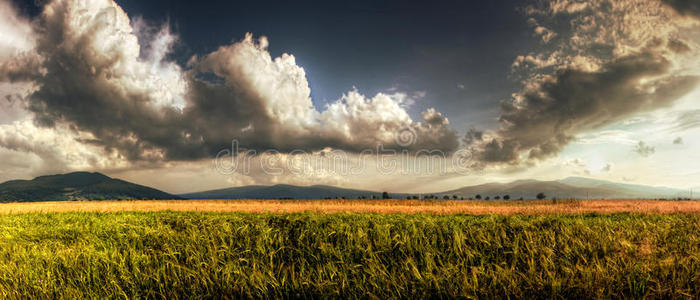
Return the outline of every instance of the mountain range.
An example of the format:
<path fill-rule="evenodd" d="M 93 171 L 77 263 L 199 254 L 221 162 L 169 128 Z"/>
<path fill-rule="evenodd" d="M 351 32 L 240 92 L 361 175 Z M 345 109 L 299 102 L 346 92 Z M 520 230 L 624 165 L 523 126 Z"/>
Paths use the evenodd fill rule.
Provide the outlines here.
<path fill-rule="evenodd" d="M 187 199 L 280 199 L 284 198 L 299 199 L 310 199 L 341 198 L 356 199 L 361 197 L 365 197 L 371 199 L 372 197 L 381 198 L 382 192 L 371 191 L 363 190 L 347 189 L 324 185 L 300 186 L 281 184 L 268 186 L 256 185 L 221 189 L 178 195 Z"/>
<path fill-rule="evenodd" d="M 458 189 L 434 193 L 422 194 L 421 197 L 431 195 L 441 199 L 445 196 L 469 199 L 481 194 L 482 198 L 509 195 L 511 199 L 533 199 L 540 191 L 548 197 L 587 199 L 645 199 L 689 197 L 689 191 L 670 188 L 628 184 L 578 177 L 570 177 L 560 180 L 552 181 L 522 180 L 506 183 L 491 183 L 464 187 Z M 367 198 L 377 197 L 381 198 L 382 192 L 376 191 L 345 189 L 325 185 L 297 186 L 280 184 L 268 186 L 251 186 L 237 187 L 184 194 L 179 196 L 189 199 L 274 199 L 283 198 L 306 199 L 342 198 L 354 199 L 363 196 Z M 420 196 L 415 193 L 410 194 L 389 190 L 390 195 L 394 198 L 405 198 L 409 196 Z"/>
<path fill-rule="evenodd" d="M 152 199 L 180 199 L 182 198 L 152 188 L 109 177 L 100 173 L 74 172 L 75 173 L 41 176 L 31 180 L 12 180 L 0 184 L 0 202 L 22 202 L 45 201 L 88 200 Z"/>
<path fill-rule="evenodd" d="M 256 185 L 237 187 L 174 195 L 152 188 L 109 177 L 99 173 L 76 172 L 65 174 L 41 176 L 31 180 L 13 180 L 0 184 L 0 202 L 60 201 L 73 200 L 98 200 L 145 199 L 310 199 L 345 198 L 349 199 L 366 198 L 382 198 L 383 191 L 373 191 L 341 188 L 323 185 L 301 186 L 280 184 L 267 186 Z M 446 196 L 450 198 L 467 199 L 474 198 L 477 194 L 484 198 L 488 197 L 492 199 L 508 195 L 512 199 L 533 199 L 539 193 L 543 193 L 549 198 L 606 199 L 671 199 L 691 197 L 689 190 L 620 183 L 579 177 L 571 177 L 560 180 L 550 181 L 520 180 L 507 183 L 490 183 L 463 187 L 458 189 L 434 193 L 418 194 L 387 190 L 392 198 L 401 199 L 430 196 L 442 199 Z"/>
<path fill-rule="evenodd" d="M 629 184 L 579 177 L 569 177 L 564 179 L 552 181 L 522 180 L 506 183 L 491 183 L 464 187 L 459 189 L 447 191 L 439 194 L 457 195 L 461 197 L 473 197 L 477 194 L 490 197 L 507 195 L 515 199 L 522 197 L 526 199 L 534 198 L 540 192 L 544 193 L 547 197 L 587 199 L 647 199 L 689 197 L 689 190 L 684 190 L 671 188 Z"/>

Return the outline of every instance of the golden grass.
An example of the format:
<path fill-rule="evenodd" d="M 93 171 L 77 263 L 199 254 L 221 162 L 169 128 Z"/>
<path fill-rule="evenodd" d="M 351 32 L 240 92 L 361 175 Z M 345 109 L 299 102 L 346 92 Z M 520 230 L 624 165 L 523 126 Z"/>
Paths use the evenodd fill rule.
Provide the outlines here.
<path fill-rule="evenodd" d="M 588 200 L 584 201 L 566 200 L 555 203 L 551 201 L 427 201 L 409 200 L 167 200 L 144 200 L 142 201 L 84 201 L 9 203 L 0 204 L 0 214 L 10 214 L 40 212 L 109 212 L 132 211 L 194 211 L 217 212 L 264 212 L 281 213 L 304 212 L 331 213 L 347 212 L 360 213 L 403 213 L 414 214 L 418 213 L 439 214 L 471 214 L 475 215 L 494 214 L 508 215 L 519 214 L 531 215 L 544 214 L 616 213 L 624 212 L 658 214 L 681 213 L 700 213 L 700 201 L 617 200 Z"/>

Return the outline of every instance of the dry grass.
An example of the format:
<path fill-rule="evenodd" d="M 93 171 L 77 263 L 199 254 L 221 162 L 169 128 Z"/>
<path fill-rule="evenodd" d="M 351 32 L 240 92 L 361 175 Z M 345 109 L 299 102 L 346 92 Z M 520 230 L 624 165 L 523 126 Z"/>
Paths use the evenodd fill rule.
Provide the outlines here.
<path fill-rule="evenodd" d="M 9 214 L 39 212 L 109 212 L 132 211 L 196 211 L 219 212 L 270 212 L 279 213 L 302 212 L 335 213 L 343 212 L 366 213 L 403 213 L 414 214 L 418 213 L 439 214 L 471 214 L 475 215 L 492 214 L 512 215 L 517 214 L 531 215 L 544 214 L 614 213 L 623 212 L 658 214 L 683 213 L 700 213 L 700 201 L 615 200 L 559 201 L 555 204 L 550 201 L 428 201 L 406 200 L 178 200 L 160 201 L 151 200 L 147 201 L 96 201 L 8 203 L 0 204 L 0 214 Z"/>

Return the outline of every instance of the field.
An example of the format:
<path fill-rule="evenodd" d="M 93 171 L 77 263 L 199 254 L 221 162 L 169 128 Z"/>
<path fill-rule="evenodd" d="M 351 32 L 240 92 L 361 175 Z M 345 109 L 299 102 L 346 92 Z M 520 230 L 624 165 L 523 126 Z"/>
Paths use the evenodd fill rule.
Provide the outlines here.
<path fill-rule="evenodd" d="M 700 215 L 694 202 L 615 201 L 521 202 L 464 202 L 348 201 L 325 202 L 315 201 L 128 201 L 1 204 L 0 219 L 0 298 L 393 298 L 611 298 L 700 298 Z"/>
<path fill-rule="evenodd" d="M 463 214 L 479 215 L 490 214 L 510 215 L 515 214 L 549 214 L 614 213 L 623 212 L 660 214 L 677 213 L 700 213 L 700 201 L 665 201 L 643 200 L 593 200 L 589 201 L 559 200 L 555 203 L 550 200 L 536 201 L 457 201 L 381 200 L 167 200 L 145 200 L 141 201 L 80 201 L 5 203 L 0 205 L 0 214 L 39 212 L 110 212 L 133 211 L 193 211 L 216 212 L 255 212 L 286 213 L 305 212 L 328 213 L 350 212 L 355 213 L 396 213 Z"/>

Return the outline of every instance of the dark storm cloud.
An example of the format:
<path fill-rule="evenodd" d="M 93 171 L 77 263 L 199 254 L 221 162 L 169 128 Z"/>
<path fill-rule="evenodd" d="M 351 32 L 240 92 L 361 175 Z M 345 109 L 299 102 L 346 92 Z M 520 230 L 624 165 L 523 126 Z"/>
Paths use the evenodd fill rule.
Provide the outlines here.
<path fill-rule="evenodd" d="M 478 165 L 532 163 L 558 154 L 580 134 L 607 126 L 637 114 L 669 106 L 695 88 L 700 78 L 686 73 L 679 67 L 689 62 L 698 49 L 681 38 L 692 25 L 683 18 L 679 18 L 670 8 L 651 1 L 621 0 L 559 0 L 540 2 L 525 9 L 531 24 L 551 29 L 559 38 L 542 41 L 551 45 L 517 57 L 513 64 L 513 73 L 524 80 L 522 89 L 500 105 L 500 129 L 483 133 L 483 142 L 471 146 L 479 160 Z M 687 11 L 696 5 L 689 2 L 677 1 L 674 6 L 682 6 Z M 474 134 L 468 133 L 464 141 L 472 141 Z"/>
<path fill-rule="evenodd" d="M 199 58 L 194 57 L 186 70 L 164 58 L 173 40 L 167 31 L 146 30 L 134 34 L 128 16 L 113 2 L 104 0 L 86 1 L 52 1 L 36 22 L 36 46 L 31 55 L 0 64 L 4 81 L 31 81 L 39 88 L 26 99 L 28 109 L 35 114 L 35 123 L 44 127 L 52 127 L 59 123 L 69 124 L 76 130 L 90 133 L 95 137 L 82 142 L 99 145 L 130 160 L 188 160 L 209 157 L 226 148 L 236 139 L 242 147 L 261 151 L 273 149 L 283 152 L 295 150 L 317 150 L 329 147 L 352 151 L 374 149 L 379 143 L 389 147 L 399 146 L 414 150 L 422 148 L 454 151 L 458 145 L 456 133 L 448 127 L 449 122 L 441 113 L 431 109 L 423 114 L 424 122 L 413 122 L 400 104 L 404 95 L 379 95 L 368 99 L 356 92 L 350 92 L 343 99 L 329 105 L 326 111 L 316 111 L 312 104 L 304 70 L 296 65 L 293 55 L 270 58 L 265 37 L 255 42 L 250 34 L 245 39 Z M 396 142 L 395 135 L 403 129 L 407 129 L 416 136 L 407 144 Z M 152 44 L 141 47 L 137 39 L 138 34 L 148 34 Z M 148 49 L 149 54 L 144 57 L 139 49 Z"/>
<path fill-rule="evenodd" d="M 697 85 L 698 77 L 692 76 L 666 76 L 656 81 L 652 78 L 668 74 L 671 64 L 661 53 L 650 50 L 643 53 L 631 55 L 615 59 L 596 72 L 589 72 L 572 69 L 563 69 L 550 76 L 545 76 L 535 84 L 528 87 L 511 101 L 502 104 L 502 113 L 500 118 L 503 128 L 497 132 L 497 138 L 484 146 L 480 154 L 483 161 L 492 162 L 517 163 L 519 159 L 518 153 L 526 152 L 529 159 L 542 159 L 558 153 L 580 133 L 607 125 L 636 113 L 652 110 L 672 104 L 675 100 L 691 91 Z M 643 80 L 650 80 L 645 84 L 639 84 Z"/>
<path fill-rule="evenodd" d="M 471 146 L 478 143 L 482 142 L 484 138 L 484 133 L 473 128 L 472 128 L 467 131 L 467 132 L 463 138 L 462 141 L 465 146 Z"/>
<path fill-rule="evenodd" d="M 0 61 L 0 81 L 13 82 L 31 81 L 35 78 L 41 75 L 42 70 L 43 72 L 42 63 L 40 57 L 30 54 L 22 54 L 13 59 L 5 61 Z"/>
<path fill-rule="evenodd" d="M 668 44 L 669 49 L 674 52 L 680 54 L 685 54 L 691 51 L 690 45 L 689 47 L 688 44 L 683 41 L 675 39 L 671 39 Z"/>
<path fill-rule="evenodd" d="M 694 0 L 662 0 L 662 2 L 670 6 L 676 10 L 679 14 L 684 15 L 690 15 L 700 17 L 700 1 Z"/>

